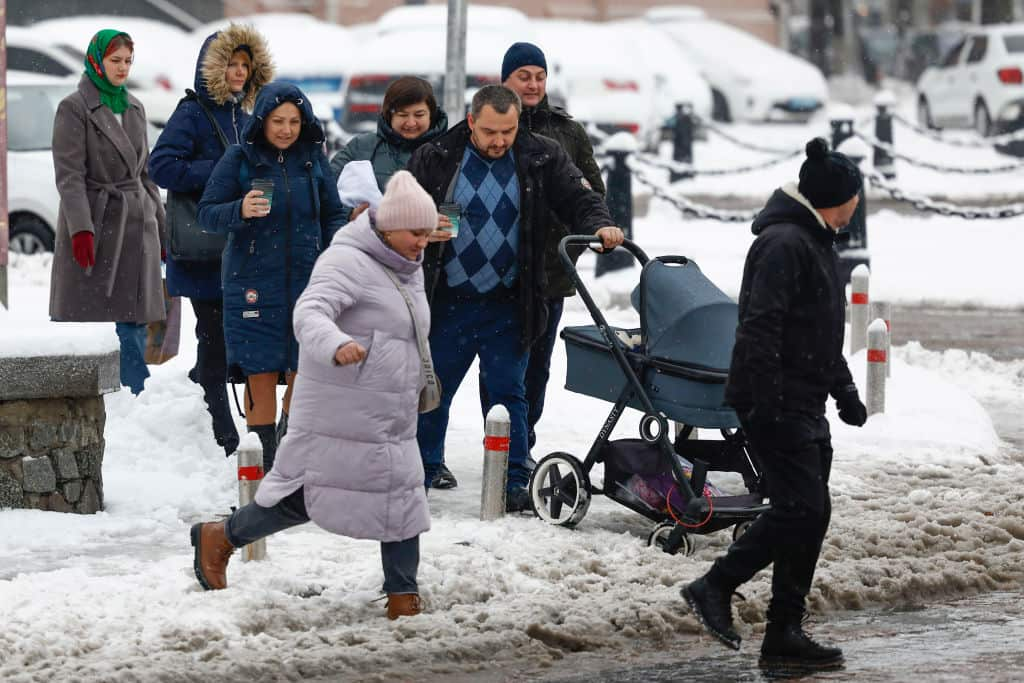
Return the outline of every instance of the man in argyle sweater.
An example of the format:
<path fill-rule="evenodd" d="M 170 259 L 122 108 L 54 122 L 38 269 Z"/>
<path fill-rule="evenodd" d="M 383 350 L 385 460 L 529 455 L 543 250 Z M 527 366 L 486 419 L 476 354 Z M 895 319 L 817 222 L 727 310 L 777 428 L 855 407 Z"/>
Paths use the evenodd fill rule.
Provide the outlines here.
<path fill-rule="evenodd" d="M 456 201 L 462 208 L 459 235 L 452 239 L 447 218 L 442 219 L 423 258 L 426 286 L 431 308 L 430 349 L 443 392 L 440 408 L 419 417 L 418 438 L 428 488 L 442 462 L 451 401 L 474 359 L 479 358 L 481 376 L 492 405 L 504 405 L 509 411 L 511 426 L 506 507 L 510 511 L 529 510 L 527 457 L 528 437 L 525 377 L 530 345 L 546 328 L 544 249 L 549 212 L 553 211 L 575 233 L 599 236 L 605 249 L 621 245 L 624 235 L 612 222 L 602 197 L 593 191 L 558 143 L 518 128 L 522 104 L 514 91 L 496 84 L 478 90 L 466 119 L 442 136 L 416 150 L 408 168 L 438 204 Z"/>

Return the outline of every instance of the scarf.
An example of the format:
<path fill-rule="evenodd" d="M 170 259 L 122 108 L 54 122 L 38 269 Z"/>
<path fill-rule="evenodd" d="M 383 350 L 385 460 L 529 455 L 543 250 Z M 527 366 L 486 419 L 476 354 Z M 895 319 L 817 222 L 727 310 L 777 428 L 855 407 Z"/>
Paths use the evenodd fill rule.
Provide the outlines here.
<path fill-rule="evenodd" d="M 84 58 L 85 74 L 99 90 L 101 103 L 117 114 L 123 113 L 129 106 L 125 85 L 117 86 L 112 85 L 106 75 L 103 60 L 107 48 L 112 40 L 119 35 L 129 36 L 125 32 L 112 29 L 104 29 L 95 34 L 89 44 Z"/>

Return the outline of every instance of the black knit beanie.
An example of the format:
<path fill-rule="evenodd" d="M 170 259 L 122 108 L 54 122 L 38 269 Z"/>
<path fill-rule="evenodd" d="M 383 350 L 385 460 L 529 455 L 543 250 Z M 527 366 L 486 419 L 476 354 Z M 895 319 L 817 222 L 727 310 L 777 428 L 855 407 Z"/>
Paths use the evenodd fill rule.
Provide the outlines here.
<path fill-rule="evenodd" d="M 859 193 L 862 186 L 862 175 L 856 164 L 844 154 L 830 150 L 826 140 L 820 137 L 809 140 L 805 149 L 807 157 L 800 168 L 798 190 L 811 204 L 814 208 L 830 208 L 842 205 Z"/>
<path fill-rule="evenodd" d="M 501 81 L 505 82 L 512 73 L 523 66 L 536 66 L 548 71 L 544 53 L 538 46 L 525 42 L 516 42 L 509 48 L 504 55 L 501 72 Z"/>

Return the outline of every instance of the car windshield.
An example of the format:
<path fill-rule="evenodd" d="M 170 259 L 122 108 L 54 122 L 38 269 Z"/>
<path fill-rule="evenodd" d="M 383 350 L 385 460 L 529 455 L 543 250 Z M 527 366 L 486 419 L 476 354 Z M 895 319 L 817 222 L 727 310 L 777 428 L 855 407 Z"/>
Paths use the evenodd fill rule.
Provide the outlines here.
<path fill-rule="evenodd" d="M 1003 36 L 1003 40 L 1008 53 L 1024 53 L 1024 34 L 1017 34 L 1015 35 L 1007 35 Z"/>
<path fill-rule="evenodd" d="M 8 145 L 9 151 L 22 151 L 47 150 L 51 148 L 54 118 L 57 107 L 61 100 L 73 90 L 73 85 L 48 85 L 20 85 L 10 86 L 7 91 Z"/>

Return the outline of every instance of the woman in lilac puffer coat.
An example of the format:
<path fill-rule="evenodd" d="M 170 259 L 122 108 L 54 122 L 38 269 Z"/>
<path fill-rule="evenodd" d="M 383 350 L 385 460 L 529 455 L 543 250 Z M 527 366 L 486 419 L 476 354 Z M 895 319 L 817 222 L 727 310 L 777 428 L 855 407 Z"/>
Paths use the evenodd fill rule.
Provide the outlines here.
<path fill-rule="evenodd" d="M 294 329 L 301 349 L 287 435 L 281 443 L 274 466 L 259 487 L 255 502 L 236 511 L 223 523 L 196 524 L 192 530 L 197 580 L 207 589 L 226 588 L 226 565 L 233 549 L 311 519 L 329 531 L 352 537 L 381 541 L 389 619 L 420 612 L 416 579 L 420 535 L 431 525 L 416 434 L 418 400 L 424 381 L 416 330 L 405 298 L 386 271 L 390 269 L 410 298 L 423 335 L 429 331 L 429 315 L 421 266 L 423 250 L 439 219 L 433 201 L 408 172 L 400 171 L 391 179 L 377 212 L 367 212 L 338 232 L 315 266 L 309 284 L 295 306 Z"/>

